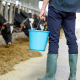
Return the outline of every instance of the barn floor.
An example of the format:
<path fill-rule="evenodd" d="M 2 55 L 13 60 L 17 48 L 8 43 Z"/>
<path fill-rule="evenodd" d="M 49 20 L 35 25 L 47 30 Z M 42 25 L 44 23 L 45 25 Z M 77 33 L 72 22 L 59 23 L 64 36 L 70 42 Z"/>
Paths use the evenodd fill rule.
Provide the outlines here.
<path fill-rule="evenodd" d="M 36 80 L 40 77 L 43 77 L 45 75 L 46 69 L 46 63 L 48 48 L 48 44 L 47 42 L 47 46 L 45 51 L 44 52 L 40 52 L 43 56 L 33 58 L 29 58 L 31 59 L 25 61 L 21 61 L 20 63 L 13 66 L 13 68 L 16 70 L 10 71 L 7 73 L 3 75 L 0 75 L 0 80 Z M 56 80 L 68 80 L 69 72 L 68 56 L 68 48 L 66 44 L 66 40 L 64 36 L 61 36 L 59 44 L 60 45 L 59 49 L 59 53 L 57 65 Z M 79 77 L 80 71 L 80 51 L 79 52 L 78 60 L 77 69 L 77 80 L 80 80 L 80 75 Z M 78 42 L 79 50 L 80 50 L 80 33 L 80 29 L 76 29 L 77 41 Z M 63 33 L 60 35 L 64 35 Z"/>
<path fill-rule="evenodd" d="M 22 61 L 24 61 L 34 57 L 40 57 L 43 55 L 41 53 L 37 51 L 33 51 L 29 50 L 29 38 L 27 37 L 25 38 L 16 38 L 16 40 L 12 43 L 13 44 L 9 46 L 4 44 L 0 46 L 0 75 L 2 75 L 8 72 L 9 71 L 10 71 L 14 70 L 13 66 L 16 64 L 18 64 Z"/>

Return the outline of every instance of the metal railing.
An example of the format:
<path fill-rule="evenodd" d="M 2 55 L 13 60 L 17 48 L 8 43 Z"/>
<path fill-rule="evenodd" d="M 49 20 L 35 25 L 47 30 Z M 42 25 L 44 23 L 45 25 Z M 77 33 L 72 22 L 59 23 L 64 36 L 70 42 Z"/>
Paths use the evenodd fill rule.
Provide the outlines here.
<path fill-rule="evenodd" d="M 18 13 L 20 13 L 20 9 L 23 11 L 27 12 L 25 13 L 30 13 L 39 15 L 40 11 L 40 9 L 39 8 L 25 3 L 21 3 L 20 5 L 20 3 L 17 5 L 16 5 L 16 1 L 12 0 L 0 0 L 0 14 L 2 14 L 7 21 L 12 24 L 14 22 L 15 10 L 16 6 L 18 8 Z"/>

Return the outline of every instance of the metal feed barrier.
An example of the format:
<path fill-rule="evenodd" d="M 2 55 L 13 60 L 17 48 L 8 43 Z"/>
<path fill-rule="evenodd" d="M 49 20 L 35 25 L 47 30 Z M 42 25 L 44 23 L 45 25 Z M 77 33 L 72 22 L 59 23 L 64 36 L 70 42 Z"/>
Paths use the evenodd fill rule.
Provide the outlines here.
<path fill-rule="evenodd" d="M 11 24 L 13 24 L 14 21 L 15 11 L 16 6 L 18 9 L 18 13 L 20 13 L 20 9 L 28 13 L 30 12 L 30 13 L 39 15 L 40 11 L 38 7 L 35 7 L 31 5 L 24 3 L 16 5 L 16 2 L 12 1 L 14 0 L 9 1 L 11 0 L 0 0 L 0 14 L 3 15 L 4 18 Z M 15 39 L 15 38 L 26 37 L 26 35 L 22 32 L 18 33 L 13 33 L 12 38 L 13 42 Z M 3 44 L 5 44 L 4 40 L 0 34 L 0 45 Z M 2 3 L 5 2 L 5 4 Z"/>
<path fill-rule="evenodd" d="M 18 9 L 18 13 L 20 13 L 20 9 L 23 11 L 27 12 L 25 13 L 30 13 L 39 15 L 40 11 L 41 10 L 37 7 L 35 7 L 31 5 L 24 3 L 16 5 L 16 2 L 12 0 L 11 1 L 9 0 L 0 0 L 0 14 L 2 14 L 7 21 L 12 24 L 13 24 L 14 21 L 15 11 L 16 6 Z M 5 4 L 2 3 L 5 2 Z"/>

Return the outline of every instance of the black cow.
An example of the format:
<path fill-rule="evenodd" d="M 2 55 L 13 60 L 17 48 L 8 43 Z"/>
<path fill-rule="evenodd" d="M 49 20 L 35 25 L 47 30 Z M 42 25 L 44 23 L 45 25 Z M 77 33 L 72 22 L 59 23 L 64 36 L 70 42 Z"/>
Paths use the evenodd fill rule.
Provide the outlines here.
<path fill-rule="evenodd" d="M 0 14 L 0 27 L 2 36 L 4 39 L 6 43 L 7 45 L 8 43 L 8 45 L 12 43 L 12 38 L 13 26 L 8 23 L 7 22 L 5 18 Z"/>

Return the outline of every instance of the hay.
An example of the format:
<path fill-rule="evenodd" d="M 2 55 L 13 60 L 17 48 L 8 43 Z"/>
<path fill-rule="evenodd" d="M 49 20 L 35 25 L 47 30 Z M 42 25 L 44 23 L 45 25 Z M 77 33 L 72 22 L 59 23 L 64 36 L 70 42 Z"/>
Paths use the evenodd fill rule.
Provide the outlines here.
<path fill-rule="evenodd" d="M 36 57 L 40 57 L 43 55 L 41 53 L 37 51 L 33 51 L 29 50 L 29 39 L 27 38 L 18 38 L 11 44 L 13 45 L 8 46 L 4 44 L 3 43 L 0 47 L 0 75 L 2 75 L 10 71 L 14 70 L 13 66 L 16 64 L 18 64 L 22 61 L 28 60 L 28 59 Z M 61 29 L 60 34 L 60 38 L 62 38 L 64 32 L 63 29 Z"/>
<path fill-rule="evenodd" d="M 36 57 L 40 57 L 43 55 L 41 53 L 37 51 L 33 51 L 29 50 L 29 39 L 27 38 L 19 38 L 21 39 L 17 38 L 12 44 L 13 45 L 8 46 L 4 44 L 3 43 L 0 47 L 0 75 L 2 75 L 10 71 L 14 70 L 13 66 L 16 64 L 18 64 L 22 61 L 28 60 L 28 59 Z"/>
<path fill-rule="evenodd" d="M 64 34 L 64 31 L 61 27 L 60 34 L 60 40 L 62 38 Z"/>

